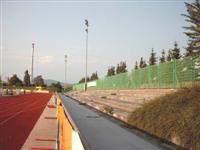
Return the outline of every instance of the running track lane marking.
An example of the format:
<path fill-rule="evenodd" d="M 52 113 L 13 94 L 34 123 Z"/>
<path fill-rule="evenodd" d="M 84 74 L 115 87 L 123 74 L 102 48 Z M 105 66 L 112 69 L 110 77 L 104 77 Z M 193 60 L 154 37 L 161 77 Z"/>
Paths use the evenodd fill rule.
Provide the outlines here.
<path fill-rule="evenodd" d="M 34 140 L 38 141 L 42 141 L 55 142 L 57 140 L 55 139 L 48 139 L 42 138 L 38 138 Z"/>
<path fill-rule="evenodd" d="M 0 121 L 0 125 L 2 125 L 8 121 L 15 117 L 23 112 L 24 112 L 25 109 L 29 108 L 29 107 L 34 105 L 39 102 L 41 101 L 35 101 L 35 102 L 31 104 L 33 105 L 30 105 L 18 112 L 15 112 L 17 113 L 9 117 L 1 122 Z"/>

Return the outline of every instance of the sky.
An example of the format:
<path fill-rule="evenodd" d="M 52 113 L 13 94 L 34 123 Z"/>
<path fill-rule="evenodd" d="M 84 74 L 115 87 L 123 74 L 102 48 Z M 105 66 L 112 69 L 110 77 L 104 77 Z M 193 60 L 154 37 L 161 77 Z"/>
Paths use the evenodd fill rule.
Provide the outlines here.
<path fill-rule="evenodd" d="M 185 14 L 186 10 L 184 2 L 190 2 L 193 0 L 133 0 L 125 1 L 119 0 L 105 1 L 65 1 L 39 0 L 35 1 L 1 0 L 1 18 L 0 22 L 1 28 L 1 73 L 4 79 L 16 73 L 22 80 L 24 75 L 25 69 L 31 71 L 31 57 L 32 43 L 35 42 L 34 69 L 34 76 L 41 75 L 46 79 L 52 79 L 64 82 L 65 78 L 65 70 L 64 55 L 68 55 L 67 62 L 67 83 L 75 83 L 85 76 L 85 58 L 86 36 L 84 19 L 88 19 L 89 23 L 88 46 L 88 76 L 94 72 L 98 72 L 99 77 L 103 78 L 106 74 L 107 70 L 110 65 L 115 66 L 121 61 L 126 61 L 127 65 L 129 71 L 134 68 L 135 62 L 140 60 L 140 57 L 144 57 L 146 61 L 148 61 L 152 47 L 159 58 L 163 49 L 168 50 L 173 48 L 174 42 L 177 41 L 182 52 L 185 52 L 184 47 L 186 47 L 188 39 L 184 33 L 183 26 L 188 26 L 184 17 L 180 14 Z"/>

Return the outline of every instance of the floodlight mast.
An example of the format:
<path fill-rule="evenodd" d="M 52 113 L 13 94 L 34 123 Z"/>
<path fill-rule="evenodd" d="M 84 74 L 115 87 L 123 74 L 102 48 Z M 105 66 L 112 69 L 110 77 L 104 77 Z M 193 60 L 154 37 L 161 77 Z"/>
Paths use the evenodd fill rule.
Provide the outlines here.
<path fill-rule="evenodd" d="M 86 30 L 86 64 L 85 68 L 86 66 L 85 71 L 85 92 L 87 89 L 87 69 L 88 65 L 87 67 L 88 63 L 87 65 L 88 61 L 88 30 L 89 24 L 87 19 L 85 19 L 85 23 L 86 27 L 85 32 Z"/>
<path fill-rule="evenodd" d="M 67 55 L 65 55 L 65 84 L 67 84 Z"/>
<path fill-rule="evenodd" d="M 32 58 L 31 71 L 31 79 L 32 85 L 34 82 L 33 70 L 34 60 L 34 53 L 35 43 L 32 43 Z"/>

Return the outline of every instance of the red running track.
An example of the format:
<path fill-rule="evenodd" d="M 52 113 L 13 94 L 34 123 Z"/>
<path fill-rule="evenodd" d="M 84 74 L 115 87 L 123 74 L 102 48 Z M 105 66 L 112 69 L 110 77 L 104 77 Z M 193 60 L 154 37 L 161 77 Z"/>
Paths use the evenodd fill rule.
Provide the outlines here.
<path fill-rule="evenodd" d="M 39 93 L 32 93 L 34 94 L 29 94 L 18 96 L 0 97 L 0 150 L 19 150 L 23 145 L 28 136 L 45 107 L 50 99 L 52 95 L 53 94 Z"/>

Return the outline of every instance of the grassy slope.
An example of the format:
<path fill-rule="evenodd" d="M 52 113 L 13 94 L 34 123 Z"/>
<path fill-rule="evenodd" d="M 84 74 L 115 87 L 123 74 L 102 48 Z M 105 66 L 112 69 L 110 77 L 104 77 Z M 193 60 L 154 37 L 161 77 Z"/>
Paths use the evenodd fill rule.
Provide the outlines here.
<path fill-rule="evenodd" d="M 163 96 L 156 99 L 147 103 L 142 107 L 136 110 L 130 114 L 128 121 L 131 124 L 139 128 L 158 136 L 174 142 L 185 147 L 189 148 L 193 150 L 200 150 L 200 87 L 195 87 L 191 88 L 181 89 L 174 93 Z"/>

